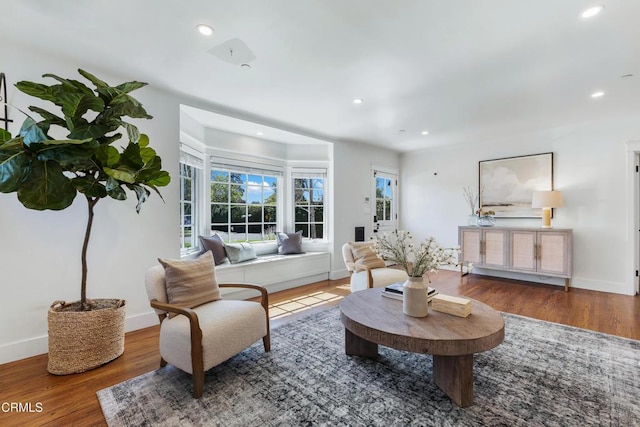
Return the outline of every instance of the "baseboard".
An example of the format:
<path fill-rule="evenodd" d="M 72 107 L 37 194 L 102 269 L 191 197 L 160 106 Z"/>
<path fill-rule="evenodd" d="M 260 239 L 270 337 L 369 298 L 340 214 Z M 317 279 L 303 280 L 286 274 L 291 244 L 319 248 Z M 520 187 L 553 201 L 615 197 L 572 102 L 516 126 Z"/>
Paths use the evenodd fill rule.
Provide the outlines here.
<path fill-rule="evenodd" d="M 48 351 L 48 335 L 41 336 L 32 338 L 25 340 L 5 344 L 0 346 L 0 364 L 3 364 L 31 357 L 47 353 Z"/>
<path fill-rule="evenodd" d="M 148 312 L 131 316 L 126 318 L 125 323 L 125 332 L 129 332 L 149 327 L 159 325 L 159 320 L 157 314 L 153 310 Z"/>
<path fill-rule="evenodd" d="M 613 282 L 589 279 L 577 277 L 570 278 L 570 288 L 575 288 L 603 292 L 613 293 L 627 295 L 635 295 L 628 288 L 627 284 L 620 282 Z M 499 270 L 476 268 L 471 272 L 487 276 L 504 278 L 560 286 L 564 288 L 564 279 L 534 274 L 528 274 L 509 272 Z"/>
<path fill-rule="evenodd" d="M 629 289 L 628 283 L 620 282 L 613 282 L 589 279 L 576 277 L 571 279 L 570 287 L 602 292 L 621 294 L 626 295 L 635 295 L 634 289 Z"/>
<path fill-rule="evenodd" d="M 24 340 L 0 345 L 0 364 L 4 364 L 23 359 L 48 353 L 48 335 L 44 335 Z M 135 315 L 126 318 L 125 323 L 125 332 L 129 332 L 140 329 L 156 325 L 158 324 L 158 318 L 154 311 Z"/>
<path fill-rule="evenodd" d="M 344 269 L 338 270 L 333 271 L 329 272 L 329 279 L 332 280 L 337 280 L 349 277 L 349 272 L 345 267 Z"/>

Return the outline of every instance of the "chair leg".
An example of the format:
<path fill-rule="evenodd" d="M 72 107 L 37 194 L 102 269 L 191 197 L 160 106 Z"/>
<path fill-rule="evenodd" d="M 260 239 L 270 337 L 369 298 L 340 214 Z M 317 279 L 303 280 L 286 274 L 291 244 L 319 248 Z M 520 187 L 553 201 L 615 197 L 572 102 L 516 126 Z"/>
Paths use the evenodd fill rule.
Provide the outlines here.
<path fill-rule="evenodd" d="M 204 383 L 204 371 L 202 370 L 195 370 L 193 373 L 193 384 L 194 388 L 193 395 L 196 399 L 201 397 L 203 393 Z"/>
<path fill-rule="evenodd" d="M 265 352 L 269 352 L 270 350 L 270 332 L 267 332 L 267 336 L 266 334 L 263 338 L 263 343 Z"/>

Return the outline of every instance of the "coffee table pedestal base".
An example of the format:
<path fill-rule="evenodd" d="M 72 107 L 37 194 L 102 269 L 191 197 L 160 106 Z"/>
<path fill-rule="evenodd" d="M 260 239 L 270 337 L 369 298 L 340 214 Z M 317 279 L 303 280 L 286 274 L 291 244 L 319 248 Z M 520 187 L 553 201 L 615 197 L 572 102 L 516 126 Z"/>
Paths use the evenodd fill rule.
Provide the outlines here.
<path fill-rule="evenodd" d="M 473 405 L 474 401 L 474 397 L 473 392 L 474 388 L 473 369 L 473 355 L 451 356 L 433 356 L 433 382 L 443 391 L 460 407 L 467 407 Z"/>
<path fill-rule="evenodd" d="M 345 328 L 345 354 L 352 356 L 356 356 L 372 358 L 376 358 L 378 355 L 378 344 L 373 343 L 362 338 L 352 333 L 352 332 Z"/>
<path fill-rule="evenodd" d="M 467 407 L 473 405 L 474 401 L 473 388 L 473 355 L 451 356 L 433 356 L 433 381 L 446 395 L 460 407 Z M 378 344 L 366 340 L 354 334 L 345 327 L 345 351 L 346 355 L 372 358 L 378 357 Z"/>

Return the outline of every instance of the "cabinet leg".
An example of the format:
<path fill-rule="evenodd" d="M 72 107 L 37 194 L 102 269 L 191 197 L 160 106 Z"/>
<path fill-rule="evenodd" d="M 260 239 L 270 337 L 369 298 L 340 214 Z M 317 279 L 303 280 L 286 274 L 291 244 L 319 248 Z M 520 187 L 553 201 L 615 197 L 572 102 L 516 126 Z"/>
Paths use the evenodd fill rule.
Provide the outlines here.
<path fill-rule="evenodd" d="M 570 280 L 569 278 L 565 278 L 565 283 L 564 287 L 566 293 L 567 292 L 569 291 L 569 280 Z"/>

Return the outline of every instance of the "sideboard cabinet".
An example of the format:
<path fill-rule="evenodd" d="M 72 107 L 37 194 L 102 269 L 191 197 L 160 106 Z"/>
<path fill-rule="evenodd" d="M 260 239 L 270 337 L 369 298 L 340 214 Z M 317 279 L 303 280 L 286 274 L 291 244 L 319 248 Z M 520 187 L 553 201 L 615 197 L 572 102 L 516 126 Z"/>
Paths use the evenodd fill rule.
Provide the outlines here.
<path fill-rule="evenodd" d="M 469 264 L 481 268 L 565 278 L 565 291 L 568 291 L 572 270 L 572 229 L 554 229 L 459 226 L 458 240 L 461 251 L 459 257 L 461 265 Z"/>

